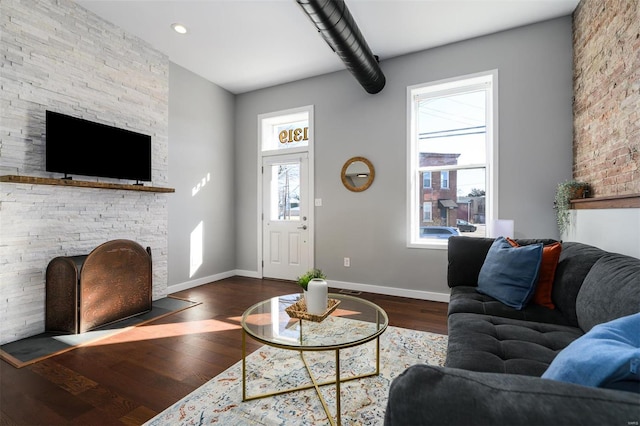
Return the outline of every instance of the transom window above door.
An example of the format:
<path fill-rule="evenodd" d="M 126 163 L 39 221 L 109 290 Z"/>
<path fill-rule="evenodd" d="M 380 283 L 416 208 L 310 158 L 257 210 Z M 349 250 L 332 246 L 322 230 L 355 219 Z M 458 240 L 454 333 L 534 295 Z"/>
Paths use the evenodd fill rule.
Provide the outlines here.
<path fill-rule="evenodd" d="M 310 110 L 306 107 L 290 111 L 284 115 L 279 113 L 271 117 L 263 117 L 261 123 L 261 149 L 263 153 L 271 152 L 275 153 L 302 149 L 306 150 L 310 143 L 311 136 L 310 127 Z"/>

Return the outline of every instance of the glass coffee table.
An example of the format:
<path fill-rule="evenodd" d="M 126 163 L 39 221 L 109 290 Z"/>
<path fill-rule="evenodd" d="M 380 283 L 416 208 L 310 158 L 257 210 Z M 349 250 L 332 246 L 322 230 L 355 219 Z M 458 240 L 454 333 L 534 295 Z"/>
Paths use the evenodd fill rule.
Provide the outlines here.
<path fill-rule="evenodd" d="M 341 424 L 340 385 L 347 381 L 378 375 L 380 371 L 380 346 L 379 337 L 388 327 L 388 318 L 386 312 L 374 303 L 353 296 L 341 294 L 329 294 L 329 298 L 340 301 L 335 310 L 321 322 L 310 321 L 296 318 L 291 318 L 285 309 L 298 301 L 303 296 L 299 293 L 276 297 L 257 303 L 246 310 L 242 317 L 242 361 L 243 401 L 247 401 L 302 390 L 314 388 L 332 425 Z M 285 349 L 299 351 L 301 357 L 312 383 L 301 386 L 253 396 L 247 395 L 246 340 L 247 335 L 255 340 L 270 346 Z M 340 350 L 364 344 L 376 339 L 376 349 L 375 370 L 355 376 L 341 377 L 340 370 Z M 318 383 L 304 357 L 306 351 L 335 351 L 335 377 L 331 380 Z M 335 421 L 320 391 L 321 386 L 336 385 L 336 417 Z"/>

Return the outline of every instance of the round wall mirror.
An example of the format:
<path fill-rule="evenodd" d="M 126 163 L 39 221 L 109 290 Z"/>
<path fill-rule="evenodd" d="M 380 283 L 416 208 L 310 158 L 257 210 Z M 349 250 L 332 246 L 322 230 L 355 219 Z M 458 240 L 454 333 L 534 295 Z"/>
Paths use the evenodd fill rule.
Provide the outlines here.
<path fill-rule="evenodd" d="M 360 192 L 365 190 L 371 186 L 375 176 L 375 171 L 371 162 L 363 157 L 354 157 L 346 161 L 341 172 L 341 178 L 344 185 L 348 190 L 355 192 Z"/>

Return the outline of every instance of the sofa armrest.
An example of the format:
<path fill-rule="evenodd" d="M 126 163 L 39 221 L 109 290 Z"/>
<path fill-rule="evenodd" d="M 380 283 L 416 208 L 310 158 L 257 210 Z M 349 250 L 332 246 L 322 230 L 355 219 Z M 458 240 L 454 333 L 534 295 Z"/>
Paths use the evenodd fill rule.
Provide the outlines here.
<path fill-rule="evenodd" d="M 543 379 L 538 377 L 496 373 L 484 373 L 452 368 L 425 365 L 411 366 L 391 383 L 384 426 L 421 425 L 589 425 L 615 424 L 620 425 L 638 424 L 640 420 L 640 398 L 636 393 L 589 387 Z"/>

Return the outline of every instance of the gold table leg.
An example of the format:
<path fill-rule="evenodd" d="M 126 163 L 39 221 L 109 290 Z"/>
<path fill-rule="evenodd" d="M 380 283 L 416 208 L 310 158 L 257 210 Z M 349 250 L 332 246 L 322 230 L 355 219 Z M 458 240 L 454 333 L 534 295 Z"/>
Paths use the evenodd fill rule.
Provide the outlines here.
<path fill-rule="evenodd" d="M 243 327 L 242 342 L 242 399 L 243 401 L 247 401 L 246 392 L 246 332 Z"/>
<path fill-rule="evenodd" d="M 336 377 L 336 414 L 337 422 L 338 426 L 342 425 L 341 424 L 341 389 L 340 382 L 341 384 L 340 375 L 340 364 L 339 349 L 336 349 L 335 352 Z"/>
<path fill-rule="evenodd" d="M 331 380 L 319 383 L 313 374 L 310 367 L 307 363 L 302 350 L 299 351 L 302 360 L 306 368 L 312 382 L 311 384 L 269 393 L 252 396 L 247 396 L 246 391 L 246 333 L 243 328 L 242 345 L 242 380 L 243 384 L 242 395 L 243 402 L 284 394 L 296 391 L 305 390 L 315 388 L 317 394 L 324 409 L 329 421 L 332 426 L 341 426 L 341 383 L 368 377 L 379 375 L 380 369 L 380 337 L 376 336 L 376 370 L 373 372 L 350 377 L 344 379 L 340 377 L 340 366 L 339 353 L 340 349 L 335 349 L 335 359 L 336 371 L 335 380 Z M 321 394 L 320 387 L 331 384 L 335 384 L 336 388 L 336 419 L 335 422 L 326 402 Z"/>

